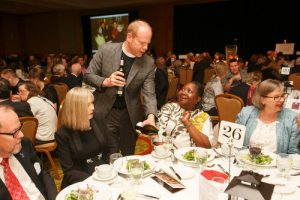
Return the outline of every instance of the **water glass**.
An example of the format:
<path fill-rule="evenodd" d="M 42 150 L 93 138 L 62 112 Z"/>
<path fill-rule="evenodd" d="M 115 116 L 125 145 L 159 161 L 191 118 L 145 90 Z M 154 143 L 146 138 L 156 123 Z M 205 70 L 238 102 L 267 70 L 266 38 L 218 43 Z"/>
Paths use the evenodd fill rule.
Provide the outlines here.
<path fill-rule="evenodd" d="M 202 151 L 195 151 L 194 154 L 195 161 L 197 162 L 201 170 L 203 167 L 203 166 L 207 161 L 208 157 L 208 153 L 204 150 Z"/>
<path fill-rule="evenodd" d="M 116 171 L 119 171 L 122 166 L 122 161 L 121 164 L 119 163 L 118 167 L 115 163 L 116 159 L 117 161 L 118 159 L 123 157 L 121 153 L 114 153 L 110 155 L 109 160 L 110 164 L 113 166 Z"/>
<path fill-rule="evenodd" d="M 288 174 L 292 166 L 292 157 L 288 154 L 283 153 L 279 153 L 277 156 L 277 161 L 276 159 L 277 164 L 277 168 L 279 172 L 279 176 L 286 178 L 288 178 Z"/>
<path fill-rule="evenodd" d="M 121 158 L 123 157 L 121 153 L 114 153 L 110 155 L 109 160 L 110 164 L 117 173 L 120 171 L 123 165 L 123 159 L 122 159 L 119 158 Z M 117 177 L 117 179 L 113 182 L 112 186 L 115 187 L 122 187 L 122 183 L 123 184 L 119 177 Z M 120 159 L 120 160 L 121 161 L 116 162 L 114 161 L 118 160 L 119 159 Z"/>
<path fill-rule="evenodd" d="M 171 136 L 168 136 L 164 137 L 163 141 L 163 145 L 164 147 L 168 152 L 172 149 L 173 145 L 173 138 Z"/>
<path fill-rule="evenodd" d="M 144 161 L 134 161 L 129 164 L 129 170 L 131 177 L 133 181 L 133 183 L 140 184 L 141 180 L 143 176 L 144 168 Z"/>

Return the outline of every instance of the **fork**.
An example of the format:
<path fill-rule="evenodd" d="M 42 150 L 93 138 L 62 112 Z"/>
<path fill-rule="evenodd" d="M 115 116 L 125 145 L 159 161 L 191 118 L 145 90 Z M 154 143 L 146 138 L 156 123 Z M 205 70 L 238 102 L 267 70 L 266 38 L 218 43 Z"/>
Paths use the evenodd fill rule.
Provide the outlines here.
<path fill-rule="evenodd" d="M 177 164 L 178 162 L 178 161 L 174 154 L 174 149 L 172 149 L 174 148 L 170 149 L 171 153 L 171 160 L 173 164 Z"/>

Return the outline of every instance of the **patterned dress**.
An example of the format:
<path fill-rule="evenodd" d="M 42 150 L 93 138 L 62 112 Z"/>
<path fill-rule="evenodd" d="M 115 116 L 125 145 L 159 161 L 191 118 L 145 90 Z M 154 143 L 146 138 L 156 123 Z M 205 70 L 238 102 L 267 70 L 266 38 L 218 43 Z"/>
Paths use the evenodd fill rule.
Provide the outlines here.
<path fill-rule="evenodd" d="M 161 109 L 158 114 L 158 119 L 157 126 L 159 129 L 159 134 L 162 138 L 163 133 L 165 133 L 169 136 L 174 137 L 174 143 L 178 148 L 182 147 L 186 147 L 195 146 L 194 142 L 181 120 L 182 116 L 185 111 L 178 103 L 166 103 Z M 210 119 L 210 116 L 206 113 L 199 109 L 195 109 L 195 110 L 191 112 L 191 116 L 189 121 L 202 133 L 208 136 L 210 142 L 212 145 L 214 137 L 212 126 Z"/>

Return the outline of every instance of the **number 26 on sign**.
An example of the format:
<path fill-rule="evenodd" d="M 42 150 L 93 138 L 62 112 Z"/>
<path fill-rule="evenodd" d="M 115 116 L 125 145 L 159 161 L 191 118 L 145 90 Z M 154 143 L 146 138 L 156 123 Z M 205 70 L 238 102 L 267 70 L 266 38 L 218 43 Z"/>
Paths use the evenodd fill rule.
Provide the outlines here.
<path fill-rule="evenodd" d="M 239 148 L 241 148 L 243 145 L 245 134 L 245 129 L 246 129 L 244 125 L 242 125 L 226 121 L 221 121 L 218 140 L 221 143 L 228 143 L 232 142 L 233 146 Z"/>

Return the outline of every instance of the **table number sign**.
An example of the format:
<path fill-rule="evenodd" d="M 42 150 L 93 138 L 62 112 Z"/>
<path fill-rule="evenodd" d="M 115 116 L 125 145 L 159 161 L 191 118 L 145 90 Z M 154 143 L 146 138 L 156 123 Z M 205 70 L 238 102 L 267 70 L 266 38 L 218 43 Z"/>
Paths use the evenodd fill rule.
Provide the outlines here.
<path fill-rule="evenodd" d="M 289 75 L 290 73 L 290 67 L 282 67 L 281 70 L 281 74 L 284 75 Z"/>
<path fill-rule="evenodd" d="M 232 143 L 233 146 L 239 148 L 243 147 L 243 145 L 245 134 L 245 129 L 246 129 L 244 125 L 234 123 L 226 121 L 221 121 L 218 140 L 221 143 Z"/>

